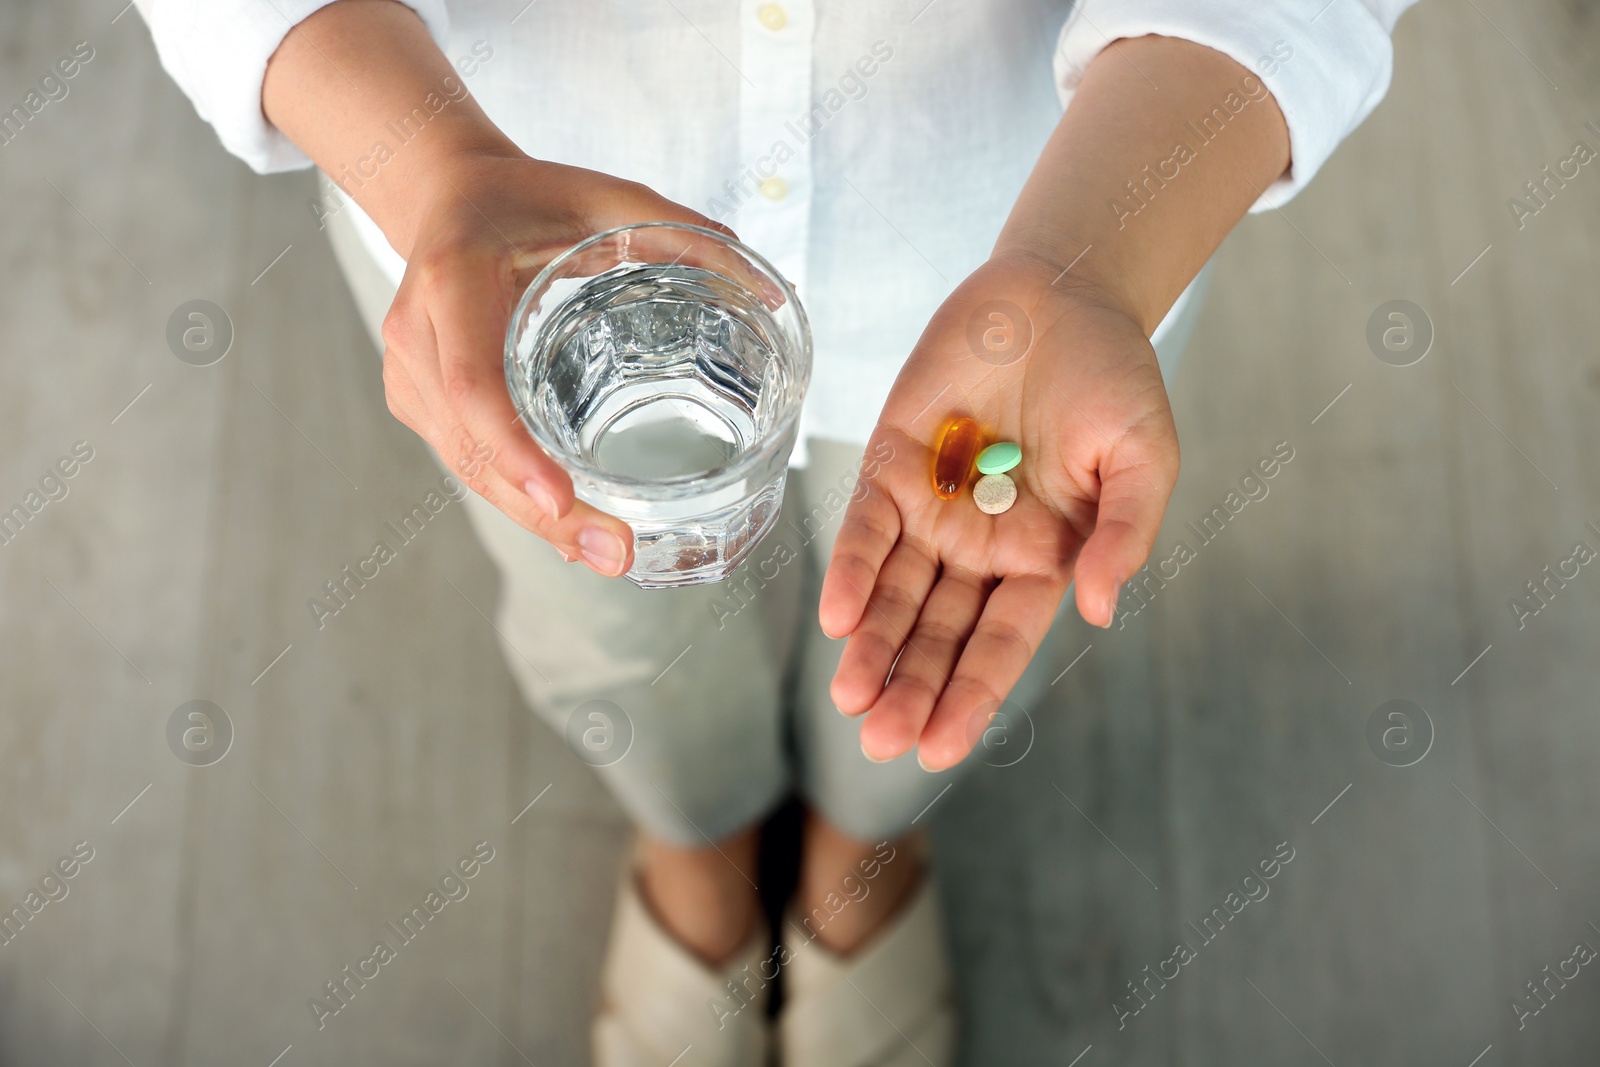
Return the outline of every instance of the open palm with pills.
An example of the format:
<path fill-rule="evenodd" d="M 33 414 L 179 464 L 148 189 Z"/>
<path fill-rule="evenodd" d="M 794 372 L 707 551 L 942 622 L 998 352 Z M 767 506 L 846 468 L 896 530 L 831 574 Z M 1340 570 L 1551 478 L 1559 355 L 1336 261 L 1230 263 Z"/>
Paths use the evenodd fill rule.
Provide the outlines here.
<path fill-rule="evenodd" d="M 861 746 L 872 759 L 891 759 L 916 747 L 923 766 L 938 771 L 964 759 L 1037 650 L 1075 577 L 1077 609 L 1093 625 L 1110 625 L 1120 584 L 1144 564 L 1178 471 L 1178 443 L 1154 350 L 1137 321 L 1099 290 L 1036 258 L 1017 256 L 990 260 L 957 288 L 932 319 L 892 388 L 867 451 L 875 456 L 887 442 L 894 458 L 866 474 L 842 522 L 822 591 L 819 615 L 825 633 L 849 638 L 832 685 L 832 698 L 845 715 L 862 715 Z M 950 500 L 936 492 L 933 471 L 942 433 L 951 418 L 975 419 L 984 443 L 1016 442 L 1023 458 L 1007 475 L 1018 489 L 1015 503 L 1001 514 L 985 514 L 973 500 L 973 472 Z"/>

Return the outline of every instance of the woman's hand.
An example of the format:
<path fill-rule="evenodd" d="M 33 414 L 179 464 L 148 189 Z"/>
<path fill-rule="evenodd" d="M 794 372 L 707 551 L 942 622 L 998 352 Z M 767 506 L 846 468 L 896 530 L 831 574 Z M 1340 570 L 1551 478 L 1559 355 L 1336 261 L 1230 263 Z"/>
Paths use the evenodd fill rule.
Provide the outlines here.
<path fill-rule="evenodd" d="M 1043 641 L 1069 583 L 1077 579 L 1076 602 L 1086 621 L 1110 626 L 1120 585 L 1145 562 L 1180 466 L 1178 443 L 1155 353 L 1136 319 L 1095 286 L 1063 280 L 1060 268 L 1028 256 L 990 260 L 963 283 L 935 315 L 896 381 L 867 450 L 876 455 L 887 441 L 894 457 L 869 475 L 846 513 L 823 584 L 819 621 L 829 636 L 849 638 L 832 685 L 832 699 L 845 715 L 862 715 L 862 749 L 875 760 L 894 758 L 917 746 L 923 766 L 937 771 L 964 759 Z M 935 495 L 931 472 L 943 425 L 954 415 L 975 418 L 986 442 L 1015 441 L 1022 447 L 1022 463 L 1008 473 L 1019 489 L 1015 506 L 996 517 L 979 512 L 967 484 L 951 501 Z"/>
<path fill-rule="evenodd" d="M 560 251 L 601 230 L 641 221 L 675 221 L 728 230 L 638 184 L 590 171 L 530 159 L 487 118 L 412 10 L 389 0 L 344 0 L 319 9 L 294 27 L 270 59 L 261 95 L 264 114 L 362 206 L 408 264 L 384 327 L 384 383 L 391 412 L 426 440 L 465 483 L 523 526 L 604 575 L 621 575 L 631 564 L 633 537 L 626 523 L 575 501 L 570 478 L 537 447 L 518 419 L 503 376 L 503 338 L 516 302 L 534 275 Z M 397 140 L 394 117 L 430 115 L 416 135 Z M 551 116 L 550 121 L 582 121 L 576 116 Z"/>
<path fill-rule="evenodd" d="M 418 211 L 406 273 L 384 324 L 383 380 L 390 411 L 437 450 L 469 487 L 570 558 L 580 558 L 601 575 L 621 575 L 632 562 L 633 536 L 626 523 L 575 500 L 569 476 L 536 445 L 520 421 L 505 384 L 503 354 L 504 334 L 517 301 L 537 271 L 563 250 L 592 234 L 615 226 L 644 221 L 681 221 L 729 233 L 725 228 L 636 184 L 590 171 L 535 160 L 504 150 L 450 161 Z"/>
<path fill-rule="evenodd" d="M 1143 566 L 1179 471 L 1178 446 L 1163 382 L 1148 337 L 1245 210 L 1290 164 L 1288 128 L 1274 100 L 1250 71 L 1226 55 L 1186 40 L 1148 36 L 1114 41 L 1092 61 L 1011 212 L 990 261 L 965 281 L 938 311 L 891 390 L 874 437 L 892 443 L 895 459 L 862 483 L 869 488 L 847 511 L 824 584 L 819 616 L 825 633 L 850 637 L 831 689 L 844 713 L 862 715 L 862 750 L 875 759 L 893 758 L 917 746 L 924 766 L 943 770 L 965 757 L 1042 642 L 1069 582 L 1076 578 L 1078 609 L 1089 623 L 1110 626 L 1120 585 Z M 933 493 L 930 464 L 943 421 L 954 414 L 975 417 L 989 440 L 1016 440 L 1023 450 L 1016 506 L 996 518 L 980 513 L 967 492 L 945 502 Z M 1193 136 L 1190 118 L 1220 100 L 1235 110 L 1224 138 L 1191 148 L 1181 172 L 1132 192 L 1151 166 Z M 985 334 L 1008 327 L 1032 332 L 1025 354 L 984 347 Z"/>

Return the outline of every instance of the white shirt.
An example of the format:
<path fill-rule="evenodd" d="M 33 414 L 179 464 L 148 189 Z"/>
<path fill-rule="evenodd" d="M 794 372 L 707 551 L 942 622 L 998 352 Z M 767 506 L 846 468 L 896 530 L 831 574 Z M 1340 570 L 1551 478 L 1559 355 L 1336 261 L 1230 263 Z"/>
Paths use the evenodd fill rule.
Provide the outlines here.
<path fill-rule="evenodd" d="M 1413 0 L 1081 0 L 785 0 L 401 0 L 417 12 L 489 117 L 529 155 L 633 179 L 729 225 L 795 284 L 814 327 L 815 363 L 801 428 L 805 435 L 864 443 L 906 356 L 940 302 L 986 258 L 1018 193 L 1089 63 L 1110 40 L 1156 33 L 1191 40 L 1223 52 L 1260 77 L 1286 117 L 1293 164 L 1251 210 L 1274 208 L 1291 198 L 1383 97 L 1391 77 L 1393 24 Z M 260 94 L 267 62 L 291 26 L 331 0 L 139 0 L 165 67 L 231 151 L 261 173 L 306 167 L 311 161 L 263 117 Z M 395 282 L 405 266 L 374 224 L 351 205 L 364 238 Z"/>

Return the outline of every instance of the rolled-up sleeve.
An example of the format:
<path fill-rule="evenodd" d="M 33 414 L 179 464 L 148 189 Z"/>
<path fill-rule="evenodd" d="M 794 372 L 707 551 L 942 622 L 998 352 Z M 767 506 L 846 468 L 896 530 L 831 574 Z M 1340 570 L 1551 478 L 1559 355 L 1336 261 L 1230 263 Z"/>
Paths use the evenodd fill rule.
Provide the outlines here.
<path fill-rule="evenodd" d="M 150 28 L 163 67 L 190 99 L 201 118 L 212 125 L 224 147 L 260 174 L 308 167 L 312 161 L 267 120 L 261 106 L 261 93 L 268 61 L 293 27 L 333 0 L 134 0 Z M 398 0 L 416 12 L 435 41 L 444 48 L 450 24 L 444 0 Z"/>
<path fill-rule="evenodd" d="M 1096 55 L 1114 40 L 1158 34 L 1192 41 L 1228 55 L 1258 78 L 1273 95 L 1288 125 L 1292 161 L 1287 171 L 1264 191 L 1250 210 L 1261 211 L 1287 202 L 1313 177 L 1336 148 L 1374 109 L 1389 88 L 1394 54 L 1390 37 L 1397 18 L 1416 0 L 1079 0 L 1060 34 L 1054 65 L 1058 90 L 1065 106 Z M 1195 101 L 1195 123 L 1222 101 Z"/>

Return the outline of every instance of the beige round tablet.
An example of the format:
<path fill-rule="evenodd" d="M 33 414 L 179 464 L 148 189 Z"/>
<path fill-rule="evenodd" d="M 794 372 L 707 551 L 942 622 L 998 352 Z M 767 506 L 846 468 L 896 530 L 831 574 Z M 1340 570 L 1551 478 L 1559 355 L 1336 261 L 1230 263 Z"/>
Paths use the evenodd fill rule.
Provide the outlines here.
<path fill-rule="evenodd" d="M 973 489 L 973 498 L 979 509 L 986 514 L 996 515 L 1011 509 L 1017 497 L 1017 489 L 1012 479 L 1003 473 L 986 475 L 978 480 Z"/>

